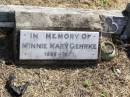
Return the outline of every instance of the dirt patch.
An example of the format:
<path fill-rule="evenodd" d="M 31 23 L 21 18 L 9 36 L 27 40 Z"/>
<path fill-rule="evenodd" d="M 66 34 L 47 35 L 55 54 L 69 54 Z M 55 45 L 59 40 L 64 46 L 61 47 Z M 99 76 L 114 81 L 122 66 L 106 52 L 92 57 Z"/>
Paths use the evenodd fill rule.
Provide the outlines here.
<path fill-rule="evenodd" d="M 107 62 L 103 62 L 94 66 L 79 66 L 75 67 L 75 66 L 62 67 L 58 69 L 56 68 L 50 67 L 44 66 L 41 68 L 31 68 L 29 69 L 25 67 L 18 67 L 14 65 L 6 65 L 3 63 L 1 63 L 0 68 L 0 89 L 1 97 L 10 97 L 5 88 L 4 88 L 7 77 L 8 79 L 9 74 L 14 73 L 18 79 L 16 80 L 17 84 L 19 84 L 28 81 L 31 83 L 23 97 L 129 97 L 130 95 L 130 69 L 129 60 L 124 52 L 121 52 L 118 58 L 114 59 L 113 61 Z M 92 82 L 92 85 L 86 88 L 82 85 L 85 80 L 88 80 Z M 106 96 L 101 96 L 103 95 L 103 93 L 108 95 Z"/>

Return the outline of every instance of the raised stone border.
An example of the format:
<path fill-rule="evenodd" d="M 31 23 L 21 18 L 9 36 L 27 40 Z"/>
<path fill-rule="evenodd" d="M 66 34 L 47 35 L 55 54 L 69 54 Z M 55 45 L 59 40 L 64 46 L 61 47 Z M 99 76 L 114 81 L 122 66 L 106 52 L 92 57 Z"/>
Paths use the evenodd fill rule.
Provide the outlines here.
<path fill-rule="evenodd" d="M 52 30 L 50 29 L 69 30 L 90 30 L 94 31 L 95 30 L 106 33 L 113 33 L 120 34 L 126 24 L 126 21 L 123 15 L 122 16 L 122 11 L 118 10 L 99 10 L 85 9 L 67 8 L 56 8 L 46 7 L 28 6 L 9 5 L 0 5 L 0 27 L 15 27 L 15 25 L 17 29 L 43 29 L 41 30 L 47 29 Z"/>

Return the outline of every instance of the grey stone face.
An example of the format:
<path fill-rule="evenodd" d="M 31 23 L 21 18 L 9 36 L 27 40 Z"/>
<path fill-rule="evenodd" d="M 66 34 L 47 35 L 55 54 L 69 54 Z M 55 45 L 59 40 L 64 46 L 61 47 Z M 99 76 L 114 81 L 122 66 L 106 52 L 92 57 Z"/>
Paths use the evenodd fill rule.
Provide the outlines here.
<path fill-rule="evenodd" d="M 79 31 L 57 31 L 33 30 L 21 30 L 20 33 L 20 60 L 80 60 L 81 59 L 85 60 L 89 59 L 90 60 L 94 60 L 98 59 L 98 54 L 99 36 L 99 32 L 95 32 Z"/>
<path fill-rule="evenodd" d="M 85 14 L 61 14 L 57 13 L 55 14 L 51 13 L 53 14 L 43 13 L 33 13 L 21 12 L 17 12 L 15 13 L 16 23 L 16 27 L 19 29 L 40 29 L 55 28 L 53 29 L 57 28 L 72 29 L 87 29 L 92 31 L 95 30 L 99 30 L 97 31 L 101 30 L 100 20 L 99 15 L 95 14 L 89 14 L 91 13 Z"/>
<path fill-rule="evenodd" d="M 117 35 L 121 34 L 124 29 L 125 25 L 126 27 L 126 22 L 127 22 L 125 18 L 123 17 L 117 16 L 119 17 L 111 16 L 102 16 L 101 21 L 102 19 L 102 25 L 103 29 L 102 32 L 105 33 L 119 34 Z"/>

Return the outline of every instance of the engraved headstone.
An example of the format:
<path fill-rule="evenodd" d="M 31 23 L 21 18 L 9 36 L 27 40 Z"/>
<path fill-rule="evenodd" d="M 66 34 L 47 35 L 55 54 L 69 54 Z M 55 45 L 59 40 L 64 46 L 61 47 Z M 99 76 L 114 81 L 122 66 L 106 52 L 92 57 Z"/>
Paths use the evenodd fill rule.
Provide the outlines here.
<path fill-rule="evenodd" d="M 98 55 L 99 37 L 99 32 L 78 31 L 57 31 L 39 30 L 20 30 L 20 52 L 19 59 L 22 60 L 94 60 L 98 59 Z"/>

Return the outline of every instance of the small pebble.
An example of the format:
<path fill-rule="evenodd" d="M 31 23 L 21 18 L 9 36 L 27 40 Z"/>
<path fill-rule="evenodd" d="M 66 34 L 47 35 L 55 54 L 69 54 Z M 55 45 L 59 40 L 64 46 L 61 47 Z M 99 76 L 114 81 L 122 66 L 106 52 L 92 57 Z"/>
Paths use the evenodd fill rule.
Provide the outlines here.
<path fill-rule="evenodd" d="M 117 73 L 120 74 L 121 74 L 121 70 L 120 69 L 116 69 Z"/>

